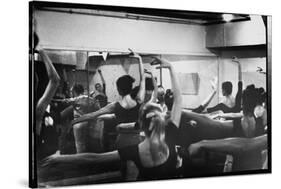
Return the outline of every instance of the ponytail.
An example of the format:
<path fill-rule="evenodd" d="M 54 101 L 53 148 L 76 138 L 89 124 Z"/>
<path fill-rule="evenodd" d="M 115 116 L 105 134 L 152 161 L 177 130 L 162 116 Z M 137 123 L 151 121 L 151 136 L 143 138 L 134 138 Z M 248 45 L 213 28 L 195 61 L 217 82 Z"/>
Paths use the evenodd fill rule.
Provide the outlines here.
<path fill-rule="evenodd" d="M 150 127 L 149 125 L 149 130 L 151 130 L 151 134 L 149 137 L 150 148 L 150 152 L 152 156 L 152 160 L 155 161 L 159 158 L 159 154 L 164 154 L 162 155 L 167 156 L 168 154 L 168 149 L 167 145 L 165 141 L 165 125 L 164 127 L 165 122 L 164 119 L 159 116 L 155 116 L 151 118 Z"/>
<path fill-rule="evenodd" d="M 160 155 L 168 156 L 168 147 L 165 141 L 165 114 L 163 114 L 160 106 L 154 103 L 147 103 L 140 108 L 139 119 L 138 121 L 140 126 L 143 130 L 145 134 L 149 141 L 150 151 L 152 158 L 154 162 L 158 160 Z"/>

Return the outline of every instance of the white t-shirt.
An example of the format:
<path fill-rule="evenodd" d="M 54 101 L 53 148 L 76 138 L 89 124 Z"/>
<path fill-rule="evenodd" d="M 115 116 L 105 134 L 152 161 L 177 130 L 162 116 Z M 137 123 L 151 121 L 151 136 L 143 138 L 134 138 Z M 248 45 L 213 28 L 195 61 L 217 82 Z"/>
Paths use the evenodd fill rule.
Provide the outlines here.
<path fill-rule="evenodd" d="M 221 102 L 222 103 L 229 107 L 230 108 L 234 107 L 235 105 L 235 98 L 231 95 L 229 96 L 223 96 Z"/>

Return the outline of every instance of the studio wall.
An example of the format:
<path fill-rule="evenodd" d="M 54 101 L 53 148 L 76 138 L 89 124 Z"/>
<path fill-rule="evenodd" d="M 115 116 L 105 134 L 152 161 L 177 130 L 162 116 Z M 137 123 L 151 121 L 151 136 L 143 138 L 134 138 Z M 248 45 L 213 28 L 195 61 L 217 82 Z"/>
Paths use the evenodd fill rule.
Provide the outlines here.
<path fill-rule="evenodd" d="M 237 56 L 241 60 L 244 84 L 244 87 L 252 82 L 259 87 L 266 87 L 264 76 L 256 72 L 258 66 L 265 69 L 266 61 L 266 54 L 264 49 L 247 48 L 231 50 L 222 48 L 226 45 L 234 44 L 242 47 L 260 44 L 264 44 L 264 29 L 254 35 L 250 33 L 258 27 L 264 27 L 261 22 L 254 28 L 252 28 L 254 20 L 238 23 L 231 23 L 209 26 L 203 26 L 187 24 L 180 24 L 106 17 L 63 13 L 44 11 L 36 11 L 35 15 L 41 46 L 48 49 L 79 50 L 76 54 L 76 69 L 85 69 L 85 51 L 80 50 L 97 51 L 128 52 L 128 47 L 139 53 L 157 54 L 166 59 L 172 62 L 177 73 L 183 74 L 194 73 L 198 74 L 198 94 L 183 94 L 183 108 L 196 108 L 212 91 L 210 82 L 214 77 L 218 77 L 218 92 L 212 101 L 210 106 L 217 104 L 221 95 L 221 83 L 229 79 L 233 84 L 233 95 L 236 95 L 238 78 L 237 67 L 231 60 L 232 56 Z M 120 59 L 114 58 L 108 60 L 99 67 L 102 71 L 107 85 L 106 89 L 109 101 L 113 101 L 118 100 L 119 96 L 116 89 L 116 82 L 117 78 L 125 74 L 130 74 L 136 79 L 135 85 L 139 84 L 139 79 L 138 66 L 136 62 L 129 62 L 130 66 L 128 73 L 125 70 Z M 162 84 L 165 89 L 171 88 L 169 72 L 162 70 Z M 98 74 L 90 74 L 90 91 L 94 90 L 94 85 L 101 82 L 100 78 Z M 145 67 L 153 72 L 158 79 L 158 84 L 160 84 L 160 71 L 155 69 L 155 66 L 150 66 L 149 61 L 145 61 Z M 205 47 L 218 47 L 218 41 L 212 46 L 210 39 L 216 40 L 218 37 L 223 41 L 222 46 L 214 51 Z M 242 44 L 235 39 L 243 39 L 245 43 Z M 227 40 L 227 36 L 233 37 Z M 72 60 L 69 64 L 75 64 Z M 254 75 L 257 79 L 251 79 Z M 68 64 L 66 61 L 62 64 Z"/>
<path fill-rule="evenodd" d="M 205 26 L 183 24 L 169 23 L 116 18 L 75 14 L 41 11 L 36 11 L 35 16 L 37 28 L 40 38 L 40 45 L 47 48 L 54 48 L 82 50 L 112 51 L 127 52 L 129 47 L 130 48 L 138 52 L 146 53 L 167 54 L 211 54 L 205 47 Z"/>
<path fill-rule="evenodd" d="M 237 91 L 238 75 L 238 68 L 236 63 L 232 62 L 232 57 L 236 55 L 239 59 L 241 64 L 242 71 L 243 89 L 248 85 L 253 84 L 257 87 L 262 87 L 266 90 L 266 75 L 258 72 L 258 67 L 262 68 L 265 73 L 266 71 L 266 51 L 263 49 L 246 49 L 242 50 L 233 50 L 221 51 L 220 62 L 219 70 L 220 84 L 225 81 L 231 81 L 233 84 L 233 95 L 235 95 Z"/>

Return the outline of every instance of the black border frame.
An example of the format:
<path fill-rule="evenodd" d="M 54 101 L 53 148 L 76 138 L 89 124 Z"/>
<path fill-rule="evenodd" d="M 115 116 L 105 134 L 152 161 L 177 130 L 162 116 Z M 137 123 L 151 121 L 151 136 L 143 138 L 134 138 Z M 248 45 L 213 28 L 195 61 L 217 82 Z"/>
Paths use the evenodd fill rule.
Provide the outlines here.
<path fill-rule="evenodd" d="M 266 68 L 267 72 L 266 76 L 267 90 L 267 106 L 268 128 L 268 170 L 251 170 L 217 174 L 206 174 L 199 176 L 192 176 L 181 178 L 170 178 L 165 180 L 175 180 L 194 178 L 199 178 L 229 176 L 272 173 L 272 108 L 272 42 L 272 15 L 260 15 L 264 18 L 262 19 L 266 18 L 264 22 L 266 27 Z M 29 33 L 33 30 L 33 26 L 31 21 L 33 9 L 44 8 L 49 8 L 53 7 L 60 8 L 73 8 L 94 9 L 117 12 L 124 11 L 131 13 L 138 14 L 146 14 L 150 15 L 170 17 L 174 17 L 174 13 L 190 13 L 195 12 L 213 14 L 224 12 L 191 11 L 187 10 L 170 9 L 150 8 L 130 7 L 122 6 L 104 5 L 86 4 L 58 2 L 38 1 L 29 1 Z M 32 164 L 32 160 L 31 158 L 33 154 L 36 162 L 36 152 L 34 155 L 33 152 L 32 139 L 34 131 L 32 130 L 35 120 L 31 119 L 35 116 L 33 100 L 34 91 L 32 91 L 33 85 L 33 69 L 32 62 L 29 56 L 29 187 L 34 188 L 38 187 L 36 172 L 32 179 L 32 171 L 36 171 L 37 167 L 35 163 L 33 168 Z M 121 183 L 142 182 L 140 181 L 119 181 L 117 182 L 108 182 L 94 183 L 97 184 Z M 231 14 L 248 15 L 246 14 L 232 13 L 226 12 Z M 30 42 L 29 44 L 29 48 L 32 49 Z M 36 148 L 36 144 L 34 147 Z"/>

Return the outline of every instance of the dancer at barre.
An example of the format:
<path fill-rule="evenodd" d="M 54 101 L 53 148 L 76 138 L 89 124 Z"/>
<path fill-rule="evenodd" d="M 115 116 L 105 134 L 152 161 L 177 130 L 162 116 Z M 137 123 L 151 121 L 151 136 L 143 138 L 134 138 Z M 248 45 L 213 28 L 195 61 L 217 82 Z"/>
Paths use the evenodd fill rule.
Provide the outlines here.
<path fill-rule="evenodd" d="M 38 157 L 36 158 L 40 159 L 47 155 L 49 155 L 55 152 L 53 148 L 49 149 L 51 148 L 47 145 L 49 140 L 44 139 L 44 133 L 42 133 L 42 126 L 44 129 L 44 125 L 45 123 L 44 118 L 46 115 L 46 110 L 52 99 L 58 87 L 60 82 L 60 78 L 49 57 L 46 53 L 42 48 L 38 48 L 37 46 L 39 42 L 39 38 L 35 32 L 34 34 L 34 40 L 35 44 L 34 45 L 35 49 L 39 52 L 39 54 L 41 57 L 46 68 L 47 73 L 49 80 L 49 81 L 42 96 L 38 97 L 39 98 L 35 100 L 35 130 L 37 150 Z M 35 94 L 37 94 L 38 84 L 40 80 L 39 76 L 35 73 Z M 41 63 L 36 61 L 35 61 L 35 63 Z"/>
<path fill-rule="evenodd" d="M 216 76 L 212 81 L 211 79 L 211 84 L 212 90 L 210 94 L 211 95 L 208 95 L 206 99 L 200 104 L 200 106 L 194 109 L 192 109 L 192 111 L 198 113 L 202 113 L 210 103 L 214 97 L 217 92 L 217 84 L 218 80 Z"/>
<path fill-rule="evenodd" d="M 120 101 L 113 102 L 104 107 L 97 111 L 90 113 L 84 115 L 78 118 L 73 120 L 74 128 L 75 130 L 83 132 L 84 127 L 76 127 L 77 123 L 82 123 L 86 121 L 92 120 L 96 120 L 100 116 L 107 114 L 115 114 L 115 117 L 118 124 L 122 123 L 126 123 L 137 122 L 139 109 L 144 100 L 145 90 L 144 70 L 141 56 L 136 53 L 133 53 L 132 58 L 138 59 L 140 79 L 140 83 L 139 88 L 136 95 L 132 95 L 133 91 L 133 84 L 135 79 L 129 75 L 124 75 L 118 78 L 116 83 L 118 92 L 121 97 Z M 135 135 L 131 137 L 120 137 L 123 138 L 119 140 L 120 145 L 124 145 L 132 143 L 139 143 L 140 139 L 135 136 L 138 131 L 132 135 Z M 135 130 L 138 130 L 137 124 Z"/>
<path fill-rule="evenodd" d="M 99 104 L 101 108 L 106 106 L 107 104 L 108 98 L 107 100 L 106 91 L 106 85 L 105 80 L 103 76 L 102 72 L 99 68 L 98 71 L 98 72 L 102 82 L 102 86 L 100 83 L 96 83 L 95 86 L 95 91 L 90 94 L 90 96 L 94 98 Z"/>
<path fill-rule="evenodd" d="M 181 117 L 181 106 L 182 100 L 178 81 L 174 69 L 168 61 L 164 60 L 157 60 L 161 62 L 160 68 L 167 68 L 170 72 L 172 87 L 174 94 L 174 102 L 170 118 L 166 119 L 161 107 L 155 103 L 149 102 L 140 108 L 139 117 L 139 124 L 145 133 L 145 140 L 138 144 L 132 144 L 126 147 L 110 152 L 100 154 L 90 153 L 86 153 L 70 155 L 54 155 L 49 157 L 43 164 L 43 168 L 58 166 L 62 164 L 69 168 L 74 165 L 88 164 L 89 166 L 102 163 L 116 161 L 122 161 L 132 160 L 136 165 L 139 171 L 138 180 L 144 180 L 170 178 L 176 176 L 177 155 L 175 147 L 177 136 L 177 130 Z M 60 172 L 64 170 L 56 170 Z"/>
<path fill-rule="evenodd" d="M 237 57 L 233 57 L 232 62 L 236 63 L 238 67 L 238 90 L 236 95 L 235 98 L 231 95 L 232 93 L 232 83 L 228 81 L 222 83 L 222 93 L 224 97 L 221 103 L 213 107 L 207 108 L 207 112 L 211 113 L 212 112 L 220 110 L 224 112 L 225 113 L 233 112 L 236 113 L 241 111 L 241 102 L 243 86 L 242 79 L 242 73 L 241 64 Z"/>
<path fill-rule="evenodd" d="M 243 91 L 242 98 L 242 102 L 243 116 L 236 119 L 224 121 L 213 120 L 208 117 L 204 115 L 192 112 L 185 110 L 182 111 L 182 116 L 183 118 L 182 123 L 186 122 L 186 120 L 193 120 L 197 122 L 201 127 L 205 127 L 216 132 L 218 135 L 222 133 L 221 137 L 239 136 L 242 137 L 251 137 L 258 136 L 257 131 L 259 130 L 258 126 L 255 121 L 262 117 L 254 115 L 256 111 L 263 103 L 262 96 L 258 89 L 251 85 Z"/>
<path fill-rule="evenodd" d="M 266 133 L 264 121 L 263 113 L 257 114 L 258 109 L 260 109 L 263 102 L 262 94 L 258 91 L 260 90 L 251 85 L 243 91 L 242 98 L 242 103 L 243 115 L 242 117 L 233 119 L 234 120 L 222 121 L 214 120 L 204 115 L 184 110 L 183 109 L 181 124 L 185 125 L 188 120 L 195 120 L 197 123 L 197 135 L 199 136 L 204 134 L 204 137 L 209 140 L 214 139 L 221 139 L 231 137 L 251 138 L 260 136 Z M 243 153 L 237 154 L 232 158 L 236 163 L 232 170 L 243 170 L 249 168 L 253 168 L 257 167 L 259 163 L 262 158 L 261 152 L 257 151 L 253 152 L 252 151 L 248 153 Z M 257 161 L 252 161 L 252 164 L 247 166 L 245 162 L 253 157 Z M 183 136 L 189 135 L 184 133 Z"/>
<path fill-rule="evenodd" d="M 231 138 L 212 140 L 204 140 L 190 145 L 188 149 L 190 157 L 200 156 L 204 151 L 221 153 L 231 155 L 234 157 L 244 157 L 241 159 L 234 159 L 232 163 L 232 171 L 236 171 L 255 169 L 260 169 L 266 166 L 267 155 L 266 153 L 263 162 L 261 157 L 262 151 L 267 150 L 268 145 L 267 141 L 268 137 L 267 134 L 252 138 Z M 247 153 L 249 156 L 242 155 Z M 259 154 L 256 156 L 252 154 Z"/>

